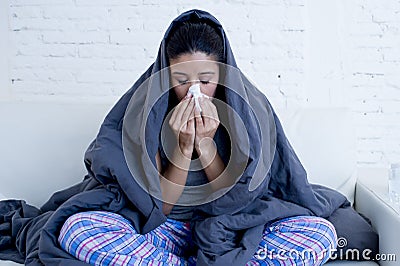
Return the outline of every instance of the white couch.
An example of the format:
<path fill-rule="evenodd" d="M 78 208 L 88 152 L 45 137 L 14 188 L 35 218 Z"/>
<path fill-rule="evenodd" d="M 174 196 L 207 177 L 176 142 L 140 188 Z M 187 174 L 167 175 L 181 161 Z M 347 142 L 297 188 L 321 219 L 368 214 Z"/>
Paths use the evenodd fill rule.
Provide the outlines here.
<path fill-rule="evenodd" d="M 2 101 L 0 105 L 0 170 L 0 198 L 9 198 L 26 199 L 28 203 L 37 206 L 42 205 L 52 193 L 79 182 L 85 174 L 83 159 L 84 152 L 91 141 L 96 135 L 100 125 L 113 103 L 71 103 Z M 385 184 L 375 176 L 367 177 L 371 173 L 365 170 L 357 183 L 355 144 L 350 111 L 342 108 L 319 108 L 288 111 L 277 111 L 290 141 L 308 172 L 310 181 L 314 183 L 319 183 L 337 189 L 346 195 L 355 205 L 358 210 L 366 214 L 372 221 L 380 236 L 380 252 L 386 254 L 392 253 L 400 255 L 399 245 L 394 243 L 400 238 L 399 226 L 400 222 L 399 216 L 378 196 L 384 193 Z M 329 265 L 377 265 L 371 262 L 330 262 Z M 11 262 L 0 261 L 0 266 L 9 265 L 18 265 Z M 380 265 L 397 265 L 396 262 L 381 262 Z"/>

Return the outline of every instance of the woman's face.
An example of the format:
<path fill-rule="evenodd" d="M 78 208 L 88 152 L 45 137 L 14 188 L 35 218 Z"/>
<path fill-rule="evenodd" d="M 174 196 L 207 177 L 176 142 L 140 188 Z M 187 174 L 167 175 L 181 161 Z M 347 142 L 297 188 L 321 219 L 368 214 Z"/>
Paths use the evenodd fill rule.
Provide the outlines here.
<path fill-rule="evenodd" d="M 170 70 L 172 85 L 179 101 L 185 97 L 189 89 L 193 84 L 198 83 L 200 84 L 200 88 L 202 93 L 210 97 L 214 97 L 219 78 L 219 70 L 218 63 L 213 56 L 209 56 L 202 52 L 194 52 L 196 53 L 181 54 L 178 58 L 170 60 Z"/>

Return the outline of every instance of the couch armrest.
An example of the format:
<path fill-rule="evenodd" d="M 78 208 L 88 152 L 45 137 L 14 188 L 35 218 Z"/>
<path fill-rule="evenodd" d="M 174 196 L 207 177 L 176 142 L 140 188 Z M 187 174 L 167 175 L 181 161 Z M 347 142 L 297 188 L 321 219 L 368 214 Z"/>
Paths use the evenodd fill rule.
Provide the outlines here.
<path fill-rule="evenodd" d="M 379 261 L 379 265 L 398 265 L 400 258 L 400 247 L 399 243 L 400 239 L 400 214 L 391 205 L 387 193 L 387 169 L 364 169 L 359 172 L 356 186 L 355 199 L 355 207 L 357 211 L 370 219 L 373 227 L 375 228 L 379 235 L 379 256 L 387 259 Z"/>

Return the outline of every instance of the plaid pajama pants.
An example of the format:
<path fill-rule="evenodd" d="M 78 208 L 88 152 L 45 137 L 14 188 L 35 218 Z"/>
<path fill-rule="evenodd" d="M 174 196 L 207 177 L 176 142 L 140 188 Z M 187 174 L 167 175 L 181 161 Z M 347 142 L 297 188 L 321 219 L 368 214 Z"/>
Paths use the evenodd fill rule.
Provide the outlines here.
<path fill-rule="evenodd" d="M 90 211 L 76 214 L 68 218 L 61 229 L 58 241 L 63 249 L 78 259 L 93 265 L 116 265 L 120 266 L 129 265 L 157 265 L 161 266 L 178 265 L 196 265 L 195 255 L 191 252 L 195 249 L 191 237 L 189 223 L 169 219 L 154 230 L 144 235 L 138 234 L 129 221 L 117 214 L 103 211 Z M 337 238 L 335 230 L 332 224 L 326 220 L 318 217 L 306 216 L 298 216 L 283 219 L 266 226 L 262 239 L 256 252 L 246 266 L 257 265 L 320 265 L 327 261 L 332 250 L 336 248 Z"/>

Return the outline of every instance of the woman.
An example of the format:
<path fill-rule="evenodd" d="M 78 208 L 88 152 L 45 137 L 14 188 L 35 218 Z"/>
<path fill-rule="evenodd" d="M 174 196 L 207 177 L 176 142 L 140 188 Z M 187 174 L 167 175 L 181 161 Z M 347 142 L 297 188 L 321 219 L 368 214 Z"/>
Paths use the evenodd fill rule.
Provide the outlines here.
<path fill-rule="evenodd" d="M 286 138 L 278 119 L 265 96 L 251 83 L 237 67 L 228 40 L 220 23 L 208 13 L 200 10 L 192 10 L 184 13 L 172 22 L 164 37 L 156 60 L 115 105 L 105 119 L 98 134 L 86 151 L 84 160 L 88 173 L 81 183 L 56 193 L 39 209 L 17 200 L 0 202 L 0 248 L 0 258 L 10 259 L 32 265 L 164 265 L 316 265 L 324 263 L 336 246 L 336 233 L 347 238 L 349 248 L 360 247 L 357 243 L 375 243 L 377 236 L 366 222 L 352 209 L 344 196 L 328 188 L 309 184 L 306 173 Z M 378 246 L 372 245 L 373 254 Z M 348 218 L 352 221 L 348 229 Z"/>
<path fill-rule="evenodd" d="M 117 214 L 102 212 L 81 212 L 70 217 L 65 223 L 59 236 L 59 242 L 61 247 L 79 259 L 94 265 L 107 265 L 111 264 L 124 265 L 136 264 L 157 265 L 177 265 L 196 264 L 196 246 L 192 239 L 190 224 L 195 206 L 184 206 L 177 204 L 186 186 L 198 186 L 218 179 L 225 170 L 228 155 L 229 139 L 220 124 L 218 110 L 212 99 L 217 98 L 224 99 L 223 86 L 219 86 L 220 67 L 218 62 L 224 63 L 225 58 L 223 39 L 208 21 L 195 20 L 183 22 L 172 29 L 170 35 L 166 37 L 166 52 L 169 64 L 170 81 L 172 88 L 169 94 L 168 124 L 176 140 L 174 146 L 169 157 L 164 153 L 162 141 L 156 155 L 156 165 L 161 176 L 160 183 L 162 194 L 162 211 L 169 219 L 145 235 L 138 233 L 128 220 Z M 336 233 L 333 225 L 325 219 L 313 216 L 293 216 L 268 223 L 263 232 L 261 241 L 246 265 L 319 265 L 327 261 L 331 252 L 336 246 Z M 190 87 L 196 84 L 200 84 L 200 90 L 206 97 L 195 98 L 188 92 Z M 203 169 L 193 171 L 189 170 L 198 157 Z M 197 99 L 200 106 L 196 106 Z M 214 183 L 214 190 L 218 189 Z"/>

